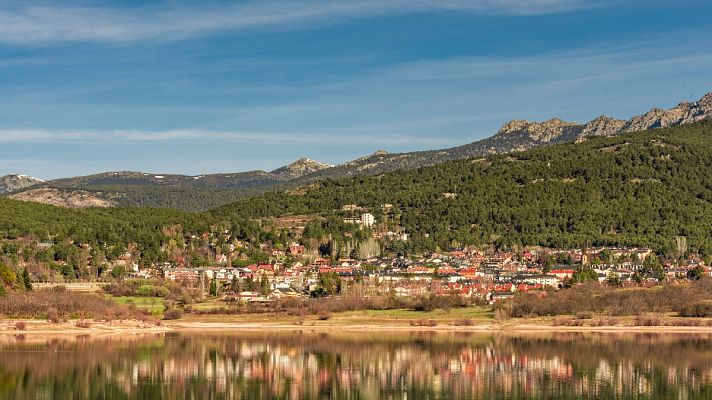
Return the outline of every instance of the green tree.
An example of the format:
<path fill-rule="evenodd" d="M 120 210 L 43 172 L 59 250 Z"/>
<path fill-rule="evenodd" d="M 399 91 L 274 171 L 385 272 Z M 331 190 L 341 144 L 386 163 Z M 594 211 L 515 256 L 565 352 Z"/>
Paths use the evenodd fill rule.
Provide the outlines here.
<path fill-rule="evenodd" d="M 573 274 L 571 279 L 572 283 L 582 283 L 592 281 L 598 281 L 598 275 L 594 269 L 583 267 L 579 267 Z"/>
<path fill-rule="evenodd" d="M 211 296 L 213 296 L 217 297 L 218 295 L 218 287 L 216 279 L 213 277 L 211 280 L 209 291 Z"/>
<path fill-rule="evenodd" d="M 622 282 L 620 278 L 616 275 L 612 273 L 607 276 L 606 280 L 607 284 L 611 286 L 618 287 L 622 286 Z"/>
<path fill-rule="evenodd" d="M 700 280 L 704 275 L 705 271 L 703 267 L 698 265 L 693 269 L 688 272 L 688 278 L 692 280 Z"/>
<path fill-rule="evenodd" d="M 327 273 L 320 273 L 318 278 L 318 282 L 317 289 L 311 294 L 315 297 L 319 297 L 327 295 L 336 295 L 341 293 L 342 287 L 342 282 L 341 278 L 337 274 L 333 272 Z"/>
<path fill-rule="evenodd" d="M 0 262 L 0 285 L 11 286 L 16 282 L 16 273 L 10 268 Z"/>
<path fill-rule="evenodd" d="M 126 268 L 123 266 L 115 266 L 112 270 L 111 274 L 115 279 L 120 280 L 124 278 L 127 274 Z"/>
<path fill-rule="evenodd" d="M 271 290 L 271 285 L 268 276 L 263 272 L 260 282 L 260 293 L 264 296 L 266 296 L 270 294 Z"/>
<path fill-rule="evenodd" d="M 22 274 L 22 281 L 24 289 L 30 291 L 33 289 L 32 283 L 28 272 L 27 269 L 23 269 Z"/>
<path fill-rule="evenodd" d="M 236 293 L 240 293 L 241 291 L 240 282 L 236 274 L 232 276 L 231 283 L 231 290 Z"/>

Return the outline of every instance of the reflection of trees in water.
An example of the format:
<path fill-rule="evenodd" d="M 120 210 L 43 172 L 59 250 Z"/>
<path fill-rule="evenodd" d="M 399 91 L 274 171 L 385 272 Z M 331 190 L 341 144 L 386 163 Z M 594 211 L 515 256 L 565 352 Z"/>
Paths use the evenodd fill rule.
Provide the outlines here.
<path fill-rule="evenodd" d="M 0 349 L 0 398 L 105 398 L 109 399 L 168 398 L 400 398 L 404 397 L 479 398 L 513 397 L 528 398 L 571 398 L 585 396 L 636 398 L 638 392 L 644 398 L 712 397 L 712 341 L 709 336 L 578 334 L 535 336 L 382 333 L 353 335 L 303 334 L 293 333 L 187 337 L 173 334 L 132 341 L 103 340 L 53 341 L 41 344 L 3 345 Z"/>

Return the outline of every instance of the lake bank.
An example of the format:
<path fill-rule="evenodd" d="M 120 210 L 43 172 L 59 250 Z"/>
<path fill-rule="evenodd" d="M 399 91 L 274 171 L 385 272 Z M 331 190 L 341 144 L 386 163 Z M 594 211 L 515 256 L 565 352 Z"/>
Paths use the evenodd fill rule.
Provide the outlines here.
<path fill-rule="evenodd" d="M 0 335 L 10 336 L 27 334 L 49 336 L 74 335 L 124 335 L 171 332 L 201 333 L 206 332 L 214 332 L 309 331 L 324 333 L 338 331 L 361 332 L 465 332 L 482 333 L 505 332 L 583 332 L 620 333 L 629 332 L 652 333 L 712 333 L 712 328 L 706 319 L 698 321 L 699 326 L 681 326 L 671 325 L 643 326 L 635 325 L 633 318 L 619 318 L 613 326 L 595 326 L 595 320 L 585 321 L 579 326 L 566 326 L 556 325 L 551 318 L 535 318 L 499 321 L 488 319 L 471 320 L 432 318 L 422 318 L 418 320 L 370 317 L 351 313 L 341 313 L 324 320 L 317 317 L 299 318 L 283 315 L 188 315 L 178 320 L 150 322 L 127 320 L 110 322 L 79 320 L 55 323 L 44 320 L 0 320 Z"/>

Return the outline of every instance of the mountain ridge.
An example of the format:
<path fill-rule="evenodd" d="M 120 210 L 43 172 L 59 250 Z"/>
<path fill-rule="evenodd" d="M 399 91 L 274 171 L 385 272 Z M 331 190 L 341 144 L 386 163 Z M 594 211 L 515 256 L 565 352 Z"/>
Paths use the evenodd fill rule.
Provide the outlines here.
<path fill-rule="evenodd" d="M 182 209 L 205 209 L 218 205 L 223 201 L 234 200 L 265 191 L 299 186 L 323 179 L 335 179 L 352 176 L 377 174 L 402 169 L 412 169 L 458 159 L 483 157 L 495 154 L 523 151 L 537 147 L 570 142 L 581 142 L 591 137 L 620 135 L 624 133 L 689 124 L 712 117 L 712 91 L 695 102 L 682 102 L 667 110 L 655 108 L 626 120 L 618 119 L 602 115 L 586 123 L 569 122 L 556 117 L 540 122 L 517 119 L 505 123 L 493 136 L 464 145 L 445 149 L 400 153 L 391 153 L 381 150 L 357 159 L 333 166 L 306 158 L 302 158 L 292 163 L 268 172 L 262 170 L 193 176 L 136 172 L 110 172 L 82 177 L 64 178 L 17 189 L 25 192 L 41 187 L 49 187 L 60 190 L 76 190 L 102 192 L 100 196 L 117 202 L 121 205 L 175 206 Z M 181 204 L 180 191 L 220 191 L 220 199 L 201 205 L 187 207 Z M 176 200 L 168 204 L 159 199 L 169 189 Z M 32 195 L 25 194 L 23 199 L 32 201 Z M 210 197 L 204 192 L 202 197 Z M 147 195 L 145 191 L 154 191 Z"/>

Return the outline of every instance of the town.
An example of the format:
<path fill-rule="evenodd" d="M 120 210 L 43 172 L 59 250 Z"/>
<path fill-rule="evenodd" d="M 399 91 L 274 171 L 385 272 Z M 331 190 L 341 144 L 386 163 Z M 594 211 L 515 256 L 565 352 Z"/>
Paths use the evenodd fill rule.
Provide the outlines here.
<path fill-rule="evenodd" d="M 610 286 L 650 286 L 659 282 L 693 279 L 712 275 L 708 260 L 692 256 L 684 257 L 685 238 L 678 238 L 680 259 L 664 261 L 650 248 L 593 246 L 576 249 L 556 249 L 537 247 L 503 250 L 463 246 L 415 255 L 400 254 L 385 247 L 390 243 L 409 241 L 409 234 L 396 225 L 380 223 L 372 213 L 356 205 L 343 206 L 339 217 L 348 231 L 345 236 L 361 239 L 341 245 L 307 238 L 305 233 L 314 219 L 294 216 L 261 224 L 274 233 L 269 241 L 261 242 L 237 238 L 227 226 L 212 226 L 209 231 L 198 234 L 183 232 L 180 226 L 165 227 L 160 260 L 147 264 L 135 245 L 130 244 L 112 259 L 87 244 L 41 242 L 31 237 L 1 242 L 2 259 L 16 271 L 26 271 L 36 287 L 96 285 L 100 286 L 132 279 L 145 285 L 168 283 L 193 290 L 193 298 L 213 298 L 227 302 L 266 303 L 285 298 L 337 296 L 348 292 L 353 285 L 405 298 L 424 296 L 456 296 L 483 304 L 510 298 L 517 293 L 561 289 L 587 280 Z M 382 210 L 391 210 L 393 205 L 383 205 Z M 388 213 L 380 213 L 380 218 L 387 219 Z"/>

